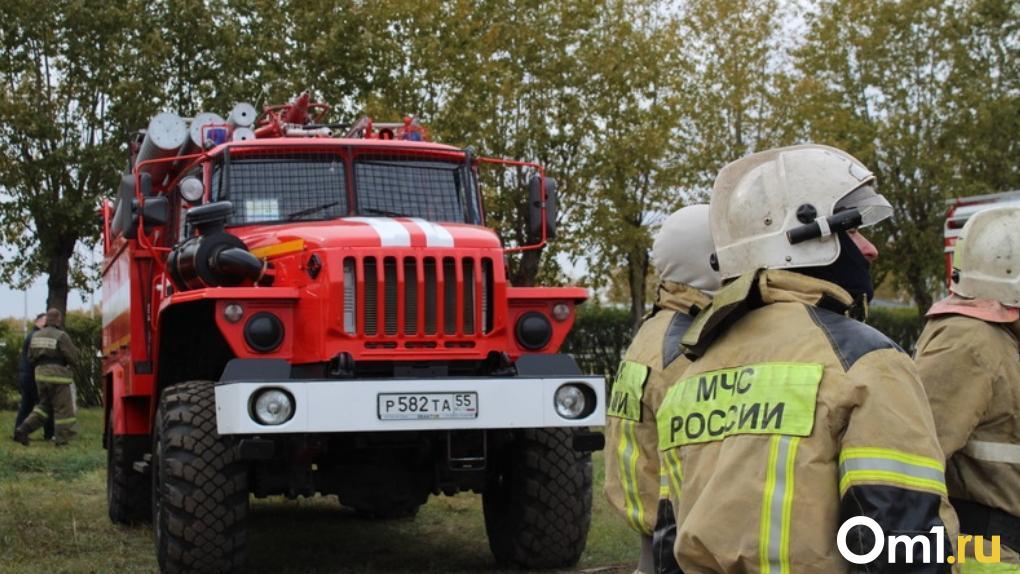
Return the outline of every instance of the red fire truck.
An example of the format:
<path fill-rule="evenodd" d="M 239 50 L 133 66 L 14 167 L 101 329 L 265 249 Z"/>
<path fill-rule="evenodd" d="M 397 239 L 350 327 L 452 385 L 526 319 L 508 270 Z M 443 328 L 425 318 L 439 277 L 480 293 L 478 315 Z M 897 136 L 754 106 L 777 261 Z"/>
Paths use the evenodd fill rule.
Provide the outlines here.
<path fill-rule="evenodd" d="M 392 125 L 363 120 L 352 126 L 321 123 L 328 108 L 303 95 L 290 104 L 266 108 L 257 118 L 252 106 L 240 103 L 226 118 L 206 113 L 187 120 L 164 111 L 132 142 L 131 169 L 123 176 L 117 200 L 104 203 L 103 329 L 109 517 L 116 523 L 153 522 L 159 566 L 163 572 L 236 571 L 245 565 L 249 497 L 336 495 L 343 505 L 376 517 L 412 516 L 431 494 L 481 493 L 489 545 L 498 562 L 529 568 L 565 567 L 577 562 L 585 544 L 591 512 L 592 478 L 590 452 L 602 448 L 602 435 L 588 429 L 604 424 L 604 379 L 582 375 L 573 359 L 556 352 L 573 324 L 575 307 L 588 297 L 585 288 L 514 287 L 507 283 L 506 259 L 518 251 L 541 248 L 555 233 L 555 186 L 537 164 L 475 157 L 469 150 L 430 142 L 425 129 L 410 118 Z M 529 213 L 529 242 L 509 247 L 485 223 L 482 182 L 523 182 L 521 206 Z"/>

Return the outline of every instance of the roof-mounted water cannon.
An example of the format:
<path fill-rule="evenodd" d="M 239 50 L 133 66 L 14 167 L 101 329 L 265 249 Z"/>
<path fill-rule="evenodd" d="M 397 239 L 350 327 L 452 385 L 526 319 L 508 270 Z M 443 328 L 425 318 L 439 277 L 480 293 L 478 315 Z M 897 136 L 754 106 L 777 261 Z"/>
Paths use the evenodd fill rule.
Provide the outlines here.
<path fill-rule="evenodd" d="M 256 138 L 297 137 L 327 137 L 331 135 L 332 130 L 342 125 L 324 124 L 320 123 L 331 108 L 327 103 L 311 102 L 309 92 L 304 92 L 290 103 L 266 107 L 256 120 L 254 133 Z"/>
<path fill-rule="evenodd" d="M 401 122 L 377 123 L 371 118 L 366 116 L 361 118 L 347 132 L 343 137 L 353 139 L 368 139 L 410 141 L 430 141 L 429 135 L 425 127 L 415 118 L 411 116 L 405 116 Z"/>

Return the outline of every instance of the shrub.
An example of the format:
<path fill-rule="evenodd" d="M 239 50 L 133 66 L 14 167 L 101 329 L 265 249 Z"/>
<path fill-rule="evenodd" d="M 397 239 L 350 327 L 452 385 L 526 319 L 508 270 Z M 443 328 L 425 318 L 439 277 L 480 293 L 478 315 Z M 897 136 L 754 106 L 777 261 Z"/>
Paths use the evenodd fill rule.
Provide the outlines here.
<path fill-rule="evenodd" d="M 629 309 L 603 306 L 596 303 L 579 306 L 575 323 L 561 350 L 574 356 L 582 370 L 588 374 L 595 374 L 613 377 L 624 352 L 631 339 Z"/>
<path fill-rule="evenodd" d="M 924 324 L 924 318 L 915 307 L 896 308 L 886 307 L 871 307 L 867 323 L 886 335 L 908 352 L 913 353 L 916 343 Z"/>

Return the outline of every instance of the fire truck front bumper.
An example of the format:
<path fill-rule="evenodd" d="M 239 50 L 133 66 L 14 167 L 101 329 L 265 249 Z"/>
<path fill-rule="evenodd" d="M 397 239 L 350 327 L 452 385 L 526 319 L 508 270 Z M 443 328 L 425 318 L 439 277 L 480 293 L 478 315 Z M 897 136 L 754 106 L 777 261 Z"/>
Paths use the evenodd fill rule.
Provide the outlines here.
<path fill-rule="evenodd" d="M 215 389 L 218 432 L 223 435 L 260 435 L 284 433 L 320 433 L 574 427 L 592 427 L 605 425 L 605 383 L 603 378 L 562 373 L 537 376 L 531 373 L 510 377 L 356 379 L 329 379 L 323 380 L 289 379 L 281 369 L 267 364 L 258 369 L 229 367 Z"/>

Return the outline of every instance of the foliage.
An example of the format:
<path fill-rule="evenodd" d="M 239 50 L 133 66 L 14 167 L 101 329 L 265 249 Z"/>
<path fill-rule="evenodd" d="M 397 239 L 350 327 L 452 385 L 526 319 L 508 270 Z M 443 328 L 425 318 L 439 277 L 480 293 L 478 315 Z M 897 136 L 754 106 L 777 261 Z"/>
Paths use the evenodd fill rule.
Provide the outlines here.
<path fill-rule="evenodd" d="M 924 318 L 915 307 L 894 308 L 886 307 L 872 307 L 869 311 L 867 323 L 886 335 L 909 353 L 913 353 L 918 338 L 924 325 Z"/>
<path fill-rule="evenodd" d="M 612 378 L 631 339 L 631 322 L 628 308 L 604 306 L 595 303 L 578 306 L 575 324 L 560 351 L 574 356 L 582 370 L 585 374 L 603 375 Z"/>
<path fill-rule="evenodd" d="M 443 141 L 476 148 L 477 153 L 537 161 L 561 184 L 560 237 L 543 251 L 510 258 L 509 277 L 517 285 L 564 280 L 558 261 L 580 262 L 590 283 L 626 295 L 633 325 L 645 310 L 651 271 L 647 253 L 656 221 L 683 204 L 705 200 L 714 175 L 724 163 L 766 147 L 810 140 L 846 148 L 878 172 L 880 188 L 896 208 L 895 220 L 873 232 L 881 250 L 875 273 L 925 309 L 940 278 L 940 231 L 946 198 L 1020 188 L 1020 84 L 1020 5 L 1010 0 L 880 0 L 873 2 L 746 0 L 569 0 L 553 3 L 530 0 L 385 0 L 380 2 L 233 0 L 7 2 L 0 35 L 0 235 L 11 248 L 0 259 L 0 281 L 21 286 L 42 274 L 49 276 L 49 304 L 63 309 L 68 285 L 94 287 L 95 271 L 76 252 L 97 239 L 97 201 L 113 191 L 130 136 L 163 108 L 188 116 L 201 111 L 226 112 L 235 102 L 278 103 L 305 89 L 334 105 L 334 120 L 351 120 L 364 112 L 387 120 L 414 113 Z M 511 245 L 525 242 L 525 169 L 495 170 L 485 179 L 489 221 Z"/>

